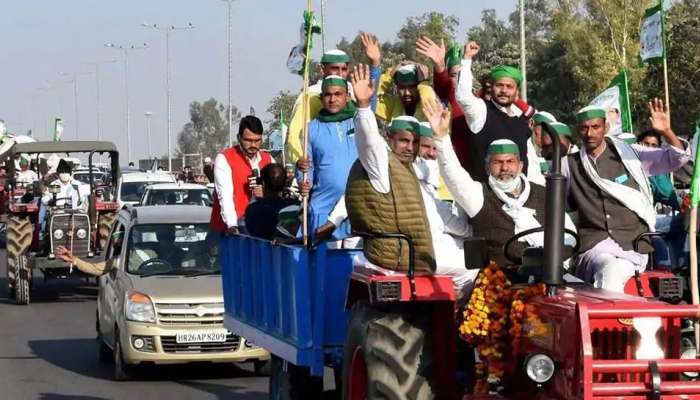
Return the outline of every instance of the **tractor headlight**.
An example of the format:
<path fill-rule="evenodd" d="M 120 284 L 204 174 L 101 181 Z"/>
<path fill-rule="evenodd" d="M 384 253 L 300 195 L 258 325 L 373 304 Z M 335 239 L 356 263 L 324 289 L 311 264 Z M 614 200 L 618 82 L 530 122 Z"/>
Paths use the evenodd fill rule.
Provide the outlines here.
<path fill-rule="evenodd" d="M 545 383 L 551 379 L 555 370 L 555 366 L 553 360 L 548 356 L 544 354 L 536 354 L 527 359 L 525 367 L 527 376 L 534 382 L 540 384 Z"/>
<path fill-rule="evenodd" d="M 695 359 L 696 357 L 696 350 L 694 347 L 690 347 L 683 351 L 681 355 L 681 359 Z M 700 374 L 696 371 L 687 371 L 682 373 L 686 378 L 691 379 L 697 379 Z"/>
<path fill-rule="evenodd" d="M 60 229 L 56 229 L 54 232 L 54 238 L 57 240 L 61 240 L 64 236 L 64 232 Z"/>
<path fill-rule="evenodd" d="M 50 185 L 49 188 L 49 192 L 52 194 L 56 194 L 60 193 L 61 189 L 62 188 L 58 185 Z"/>
<path fill-rule="evenodd" d="M 656 334 L 662 324 L 661 317 L 635 317 L 633 320 L 633 326 L 640 336 L 640 342 L 635 354 L 636 359 L 659 359 L 664 358 L 664 351 L 659 346 L 656 339 Z"/>
<path fill-rule="evenodd" d="M 76 235 L 78 239 L 85 239 L 87 235 L 87 231 L 85 229 L 81 228 L 76 231 Z"/>
<path fill-rule="evenodd" d="M 155 312 L 153 304 L 149 296 L 139 292 L 131 292 L 127 294 L 125 308 L 125 315 L 127 320 L 141 322 L 155 322 Z"/>

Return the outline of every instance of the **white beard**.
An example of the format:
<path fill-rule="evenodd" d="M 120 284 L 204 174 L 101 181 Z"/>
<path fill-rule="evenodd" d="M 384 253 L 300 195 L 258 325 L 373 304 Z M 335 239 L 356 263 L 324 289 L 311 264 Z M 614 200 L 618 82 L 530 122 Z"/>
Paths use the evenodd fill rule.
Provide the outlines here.
<path fill-rule="evenodd" d="M 492 176 L 489 176 L 488 181 L 489 185 L 492 189 L 500 191 L 506 193 L 512 193 L 521 189 L 522 183 L 520 176 L 516 176 L 516 177 L 508 181 L 503 181 L 499 180 Z"/>

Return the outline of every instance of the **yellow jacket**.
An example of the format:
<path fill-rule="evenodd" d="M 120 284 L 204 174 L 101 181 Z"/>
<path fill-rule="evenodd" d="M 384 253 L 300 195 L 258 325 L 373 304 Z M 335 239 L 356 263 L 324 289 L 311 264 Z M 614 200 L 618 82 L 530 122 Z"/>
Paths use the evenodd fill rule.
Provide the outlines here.
<path fill-rule="evenodd" d="M 377 94 L 378 98 L 376 113 L 377 117 L 388 123 L 394 118 L 399 116 L 406 115 L 402 102 L 398 96 L 389 94 L 389 91 L 394 84 L 391 71 L 387 71 L 381 75 Z M 416 106 L 416 110 L 413 116 L 420 121 L 428 121 L 423 113 L 422 108 L 422 101 L 427 100 L 434 101 L 437 97 L 432 87 L 428 82 L 421 82 L 418 86 L 420 100 Z"/>
<path fill-rule="evenodd" d="M 304 124 L 303 101 L 303 93 L 300 93 L 294 105 L 292 112 L 292 117 L 289 124 L 285 149 L 287 163 L 295 164 L 298 159 L 302 156 L 302 149 L 301 136 Z M 320 96 L 321 88 L 321 81 L 309 87 L 309 120 L 313 120 L 322 108 L 322 104 Z"/>

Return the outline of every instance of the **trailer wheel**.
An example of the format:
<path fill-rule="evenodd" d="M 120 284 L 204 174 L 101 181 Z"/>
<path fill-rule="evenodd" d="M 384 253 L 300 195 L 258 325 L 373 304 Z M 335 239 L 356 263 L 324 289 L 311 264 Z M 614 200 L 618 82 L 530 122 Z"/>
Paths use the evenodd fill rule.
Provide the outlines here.
<path fill-rule="evenodd" d="M 362 301 L 353 306 L 352 315 L 344 351 L 343 376 L 343 399 L 348 400 L 400 399 L 419 400 L 431 399 L 435 397 L 430 372 L 432 368 L 432 344 L 429 332 L 429 321 L 423 313 L 375 310 Z"/>
<path fill-rule="evenodd" d="M 98 230 L 97 234 L 98 238 L 98 246 L 100 250 L 104 250 L 106 248 L 112 227 L 117 215 L 116 213 L 103 213 L 99 214 L 98 221 Z"/>
<path fill-rule="evenodd" d="M 269 399 L 274 400 L 295 400 L 318 399 L 322 398 L 323 392 L 323 381 L 321 377 L 310 376 L 308 368 L 299 367 L 287 362 L 287 371 L 284 370 L 284 360 L 272 354 L 270 362 L 269 395 Z"/>
<path fill-rule="evenodd" d="M 30 293 L 31 289 L 31 272 L 28 267 L 27 263 L 27 259 L 25 255 L 21 255 L 16 259 L 15 270 L 15 281 L 14 285 L 15 303 L 19 305 L 29 305 L 31 297 Z"/>
<path fill-rule="evenodd" d="M 6 228 L 7 241 L 6 248 L 6 254 L 7 260 L 6 267 L 8 286 L 8 294 L 11 299 L 15 299 L 17 294 L 16 291 L 16 271 L 18 271 L 18 259 L 20 255 L 25 254 L 31 245 L 33 237 L 33 230 L 32 225 L 28 218 L 16 216 L 12 216 L 7 223 Z"/>

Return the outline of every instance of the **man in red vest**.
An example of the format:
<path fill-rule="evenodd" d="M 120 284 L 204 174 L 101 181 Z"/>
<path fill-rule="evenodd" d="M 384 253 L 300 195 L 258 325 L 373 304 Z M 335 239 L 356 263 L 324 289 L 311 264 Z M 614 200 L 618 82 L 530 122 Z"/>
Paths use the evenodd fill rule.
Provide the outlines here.
<path fill-rule="evenodd" d="M 215 193 L 210 224 L 213 230 L 222 234 L 233 234 L 238 232 L 239 227 L 244 226 L 245 210 L 253 197 L 262 197 L 262 187 L 258 182 L 261 169 L 273 162 L 269 153 L 259 150 L 262 143 L 263 127 L 262 122 L 257 117 L 249 115 L 243 118 L 240 123 L 238 135 L 238 145 L 225 149 L 216 156 L 214 164 L 214 173 Z"/>

